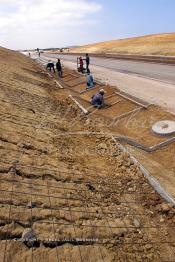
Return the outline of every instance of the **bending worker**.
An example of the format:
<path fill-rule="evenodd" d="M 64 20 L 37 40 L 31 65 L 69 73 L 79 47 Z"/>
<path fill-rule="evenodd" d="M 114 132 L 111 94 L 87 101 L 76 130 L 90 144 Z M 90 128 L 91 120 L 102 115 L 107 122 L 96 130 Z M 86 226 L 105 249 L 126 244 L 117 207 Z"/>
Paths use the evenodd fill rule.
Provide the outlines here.
<path fill-rule="evenodd" d="M 104 96 L 105 92 L 102 88 L 98 93 L 92 96 L 91 104 L 95 107 L 99 109 L 105 106 L 104 100 Z"/>
<path fill-rule="evenodd" d="M 93 88 L 94 86 L 94 82 L 92 74 L 91 76 L 90 70 L 88 70 L 87 77 L 87 85 L 86 89 Z"/>
<path fill-rule="evenodd" d="M 46 67 L 47 70 L 49 68 L 50 71 L 52 71 L 52 68 L 55 74 L 55 70 L 54 63 L 50 61 L 49 61 Z"/>

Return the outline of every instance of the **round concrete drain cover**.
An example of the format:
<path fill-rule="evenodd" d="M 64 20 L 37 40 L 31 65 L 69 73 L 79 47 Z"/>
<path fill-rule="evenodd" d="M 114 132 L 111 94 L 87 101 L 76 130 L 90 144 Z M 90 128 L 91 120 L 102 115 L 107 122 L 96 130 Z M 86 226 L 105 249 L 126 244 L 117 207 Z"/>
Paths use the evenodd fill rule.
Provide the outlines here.
<path fill-rule="evenodd" d="M 175 121 L 163 120 L 165 121 L 160 121 L 154 124 L 152 127 L 153 132 L 160 135 L 170 135 L 175 133 Z"/>

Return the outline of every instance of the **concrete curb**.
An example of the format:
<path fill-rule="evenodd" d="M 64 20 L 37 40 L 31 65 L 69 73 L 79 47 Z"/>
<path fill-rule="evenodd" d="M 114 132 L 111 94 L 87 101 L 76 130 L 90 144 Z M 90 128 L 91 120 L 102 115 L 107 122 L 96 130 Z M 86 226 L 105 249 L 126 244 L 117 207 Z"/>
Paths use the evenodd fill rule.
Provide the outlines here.
<path fill-rule="evenodd" d="M 131 159 L 138 167 L 144 176 L 149 182 L 150 184 L 161 197 L 167 202 L 171 204 L 175 207 L 175 199 L 167 192 L 166 191 L 161 185 L 158 181 L 158 180 L 154 178 L 146 168 L 131 154 L 125 147 L 120 144 L 118 144 L 118 146 L 124 153 L 128 153 Z M 115 141 L 116 141 L 114 137 L 111 138 Z"/>

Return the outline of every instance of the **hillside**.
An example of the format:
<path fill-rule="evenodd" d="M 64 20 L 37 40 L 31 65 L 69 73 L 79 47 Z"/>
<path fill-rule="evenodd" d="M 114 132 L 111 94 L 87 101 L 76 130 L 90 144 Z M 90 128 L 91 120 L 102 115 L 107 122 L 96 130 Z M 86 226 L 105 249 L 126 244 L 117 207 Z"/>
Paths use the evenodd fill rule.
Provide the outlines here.
<path fill-rule="evenodd" d="M 138 37 L 125 39 L 109 41 L 87 45 L 76 48 L 70 50 L 70 52 L 79 53 L 77 52 L 87 53 L 85 52 L 92 53 L 104 53 L 125 54 L 150 55 L 158 55 L 175 56 L 175 33 L 169 33 L 170 34 L 147 35 L 149 36 Z"/>
<path fill-rule="evenodd" d="M 101 133 L 95 134 L 96 129 L 68 98 L 68 90 L 57 88 L 52 78 L 49 78 L 47 72 L 33 60 L 21 54 L 0 48 L 0 117 L 1 121 L 0 132 L 0 234 L 0 261 L 7 262 L 35 261 L 48 262 L 63 261 L 67 262 L 136 261 L 173 261 L 175 250 L 175 234 L 174 229 L 175 209 L 161 198 L 150 185 L 130 156 L 122 151 L 118 143 Z M 69 70 L 64 68 L 64 79 L 70 79 Z M 87 131 L 92 134 L 87 136 Z"/>

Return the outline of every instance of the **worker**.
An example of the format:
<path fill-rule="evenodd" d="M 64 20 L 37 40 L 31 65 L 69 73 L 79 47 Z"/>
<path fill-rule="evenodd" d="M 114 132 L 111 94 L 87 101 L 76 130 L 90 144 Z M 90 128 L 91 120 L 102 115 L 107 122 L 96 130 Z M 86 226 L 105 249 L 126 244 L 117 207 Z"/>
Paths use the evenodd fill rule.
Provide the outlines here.
<path fill-rule="evenodd" d="M 84 73 L 84 63 L 82 57 L 80 57 L 79 60 L 80 68 L 80 72 L 83 73 Z"/>
<path fill-rule="evenodd" d="M 58 77 L 60 77 L 61 78 L 63 73 L 62 70 L 62 66 L 59 58 L 58 61 L 56 64 L 56 68 L 58 72 Z"/>
<path fill-rule="evenodd" d="M 85 58 L 86 62 L 86 69 L 88 73 L 90 61 L 90 58 L 87 52 L 86 54 L 86 60 Z"/>
<path fill-rule="evenodd" d="M 52 68 L 54 73 L 55 73 L 55 69 L 54 64 L 52 61 L 49 61 L 46 67 L 47 70 L 49 68 L 50 71 L 52 71 Z"/>
<path fill-rule="evenodd" d="M 88 68 L 87 79 L 87 85 L 86 89 L 93 88 L 94 87 L 94 83 L 93 76 L 91 74 L 89 69 Z"/>
<path fill-rule="evenodd" d="M 104 100 L 104 96 L 105 92 L 104 89 L 101 89 L 98 93 L 92 96 L 91 104 L 95 107 L 99 109 L 105 106 Z"/>

